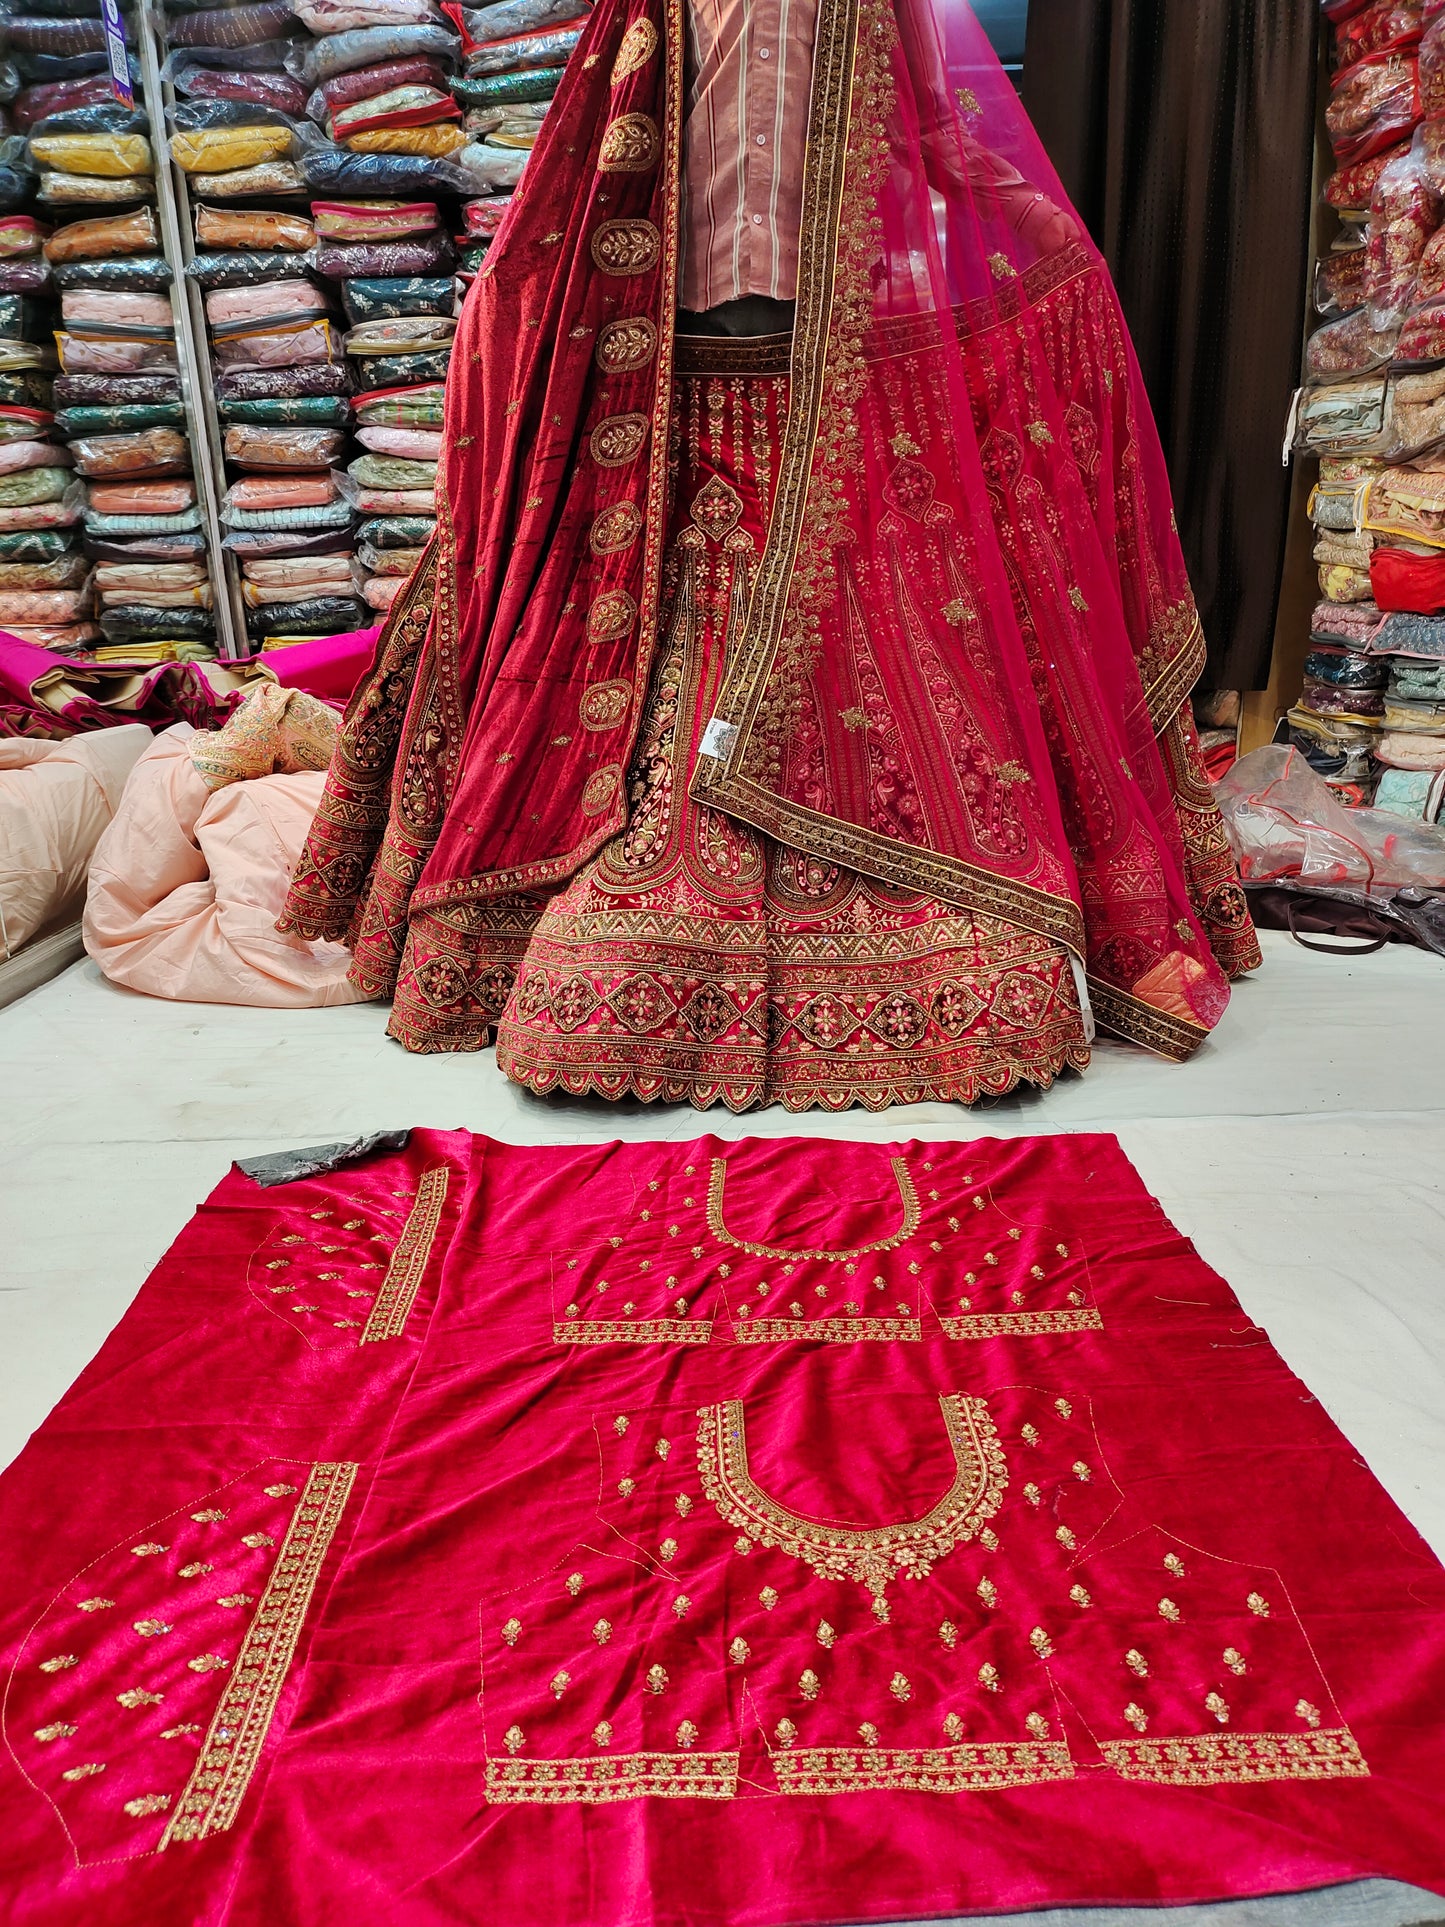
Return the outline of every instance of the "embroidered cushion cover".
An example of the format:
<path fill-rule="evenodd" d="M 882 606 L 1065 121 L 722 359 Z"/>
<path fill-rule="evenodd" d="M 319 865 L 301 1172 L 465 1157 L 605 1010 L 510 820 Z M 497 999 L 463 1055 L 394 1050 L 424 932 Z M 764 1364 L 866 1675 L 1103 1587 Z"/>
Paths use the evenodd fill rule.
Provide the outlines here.
<path fill-rule="evenodd" d="M 181 1236 L 98 1357 L 2 1481 L 4 1732 L 0 1881 L 7 1921 L 128 1927 L 260 1922 L 684 1923 L 714 1927 L 1212 1901 L 1386 1878 L 1445 1893 L 1440 1567 L 1107 1137 L 894 1146 L 746 1140 L 536 1150 L 417 1130 L 400 1150 L 268 1188 L 233 1171 Z"/>

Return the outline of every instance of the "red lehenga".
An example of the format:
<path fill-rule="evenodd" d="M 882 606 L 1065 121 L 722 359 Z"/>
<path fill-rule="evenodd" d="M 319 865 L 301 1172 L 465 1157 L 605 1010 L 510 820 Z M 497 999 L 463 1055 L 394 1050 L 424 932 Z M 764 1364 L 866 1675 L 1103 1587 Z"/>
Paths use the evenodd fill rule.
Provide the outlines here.
<path fill-rule="evenodd" d="M 452 363 L 438 538 L 394 611 L 349 717 L 282 926 L 351 943 L 355 983 L 394 1002 L 390 1031 L 413 1050 L 496 1048 L 504 1069 L 532 1088 L 801 1108 L 981 1096 L 1088 1062 L 1079 977 L 1104 1028 L 1175 1058 L 1195 1049 L 1259 954 L 1185 706 L 1203 655 L 1152 420 L 1100 257 L 1055 210 L 1062 194 L 963 0 L 821 0 L 816 43 L 796 324 L 793 338 L 703 343 L 674 337 L 679 230 L 680 0 L 601 0 L 546 124 L 525 185 L 466 306 Z"/>

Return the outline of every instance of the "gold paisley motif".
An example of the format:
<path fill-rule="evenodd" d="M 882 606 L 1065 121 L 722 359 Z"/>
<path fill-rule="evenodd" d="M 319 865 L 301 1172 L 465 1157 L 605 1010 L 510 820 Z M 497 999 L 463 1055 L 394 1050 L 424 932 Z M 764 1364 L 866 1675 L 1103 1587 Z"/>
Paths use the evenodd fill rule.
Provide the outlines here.
<path fill-rule="evenodd" d="M 606 127 L 599 150 L 597 165 L 599 173 L 634 173 L 646 171 L 656 165 L 661 151 L 661 138 L 657 124 L 649 114 L 633 113 L 618 117 Z"/>
<path fill-rule="evenodd" d="M 586 784 L 582 794 L 582 807 L 585 814 L 592 816 L 602 813 L 615 797 L 621 785 L 622 775 L 620 766 L 612 765 L 596 771 Z"/>
<path fill-rule="evenodd" d="M 606 418 L 593 430 L 588 445 L 593 458 L 601 467 L 619 467 L 634 461 L 645 443 L 649 432 L 649 420 L 644 414 L 636 413 Z"/>
<path fill-rule="evenodd" d="M 639 18 L 630 25 L 623 37 L 611 71 L 610 83 L 613 88 L 644 66 L 657 50 L 658 38 L 656 28 L 648 18 Z"/>
<path fill-rule="evenodd" d="M 583 693 L 579 708 L 580 721 L 585 729 L 596 732 L 608 730 L 617 726 L 627 715 L 633 695 L 633 687 L 627 680 L 620 679 L 590 685 Z"/>
<path fill-rule="evenodd" d="M 637 605 L 633 597 L 625 591 L 619 589 L 603 592 L 591 606 L 587 619 L 587 635 L 591 642 L 605 642 L 619 639 L 630 631 L 637 616 Z"/>
<path fill-rule="evenodd" d="M 602 222 L 594 232 L 590 244 L 591 255 L 595 266 L 604 273 L 615 276 L 629 276 L 649 272 L 657 263 L 661 250 L 660 230 L 650 221 L 615 218 Z"/>
<path fill-rule="evenodd" d="M 644 519 L 641 510 L 632 501 L 622 501 L 603 511 L 595 519 L 590 532 L 589 541 L 593 553 L 598 556 L 620 552 L 633 544 L 643 529 Z"/>
<path fill-rule="evenodd" d="M 600 329 L 595 354 L 596 365 L 603 374 L 612 374 L 634 371 L 647 365 L 656 353 L 658 339 L 656 325 L 647 317 L 635 317 L 608 322 Z"/>

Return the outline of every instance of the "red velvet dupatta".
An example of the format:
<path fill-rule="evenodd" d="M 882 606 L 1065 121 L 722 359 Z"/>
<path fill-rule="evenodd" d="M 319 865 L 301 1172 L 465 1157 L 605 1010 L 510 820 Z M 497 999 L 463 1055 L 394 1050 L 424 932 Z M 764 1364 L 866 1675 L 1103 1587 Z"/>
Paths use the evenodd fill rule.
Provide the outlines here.
<path fill-rule="evenodd" d="M 817 27 L 789 417 L 769 536 L 692 793 L 797 849 L 1049 936 L 1086 962 L 1095 1009 L 1109 1028 L 1172 1056 L 1186 1056 L 1223 1012 L 1227 975 L 1258 960 L 1242 898 L 1190 753 L 1181 708 L 1204 647 L 1172 524 L 1162 459 L 1117 303 L 968 7 L 959 0 L 822 0 Z M 360 687 L 282 927 L 351 941 L 357 982 L 380 995 L 394 986 L 413 909 L 465 922 L 469 905 L 558 887 L 625 824 L 627 773 L 653 658 L 668 497 L 672 331 L 679 243 L 680 5 L 606 0 L 594 12 L 511 212 L 466 307 L 451 368 L 439 538 L 387 623 L 374 670 Z"/>

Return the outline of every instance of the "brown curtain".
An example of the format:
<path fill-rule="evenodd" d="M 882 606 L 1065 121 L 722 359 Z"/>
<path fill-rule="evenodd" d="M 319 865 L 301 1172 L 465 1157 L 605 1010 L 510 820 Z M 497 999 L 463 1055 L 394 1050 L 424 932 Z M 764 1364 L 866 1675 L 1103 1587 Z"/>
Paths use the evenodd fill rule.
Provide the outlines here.
<path fill-rule="evenodd" d="M 1281 465 L 1281 436 L 1289 395 L 1297 383 L 1306 294 L 1319 30 L 1319 0 L 1031 0 L 1024 74 L 1024 101 L 1072 199 L 1109 261 L 1137 347 L 1168 459 L 1183 544 L 1209 644 L 1208 682 L 1217 687 L 1262 688 L 1268 673 L 1288 520 L 1289 474 Z"/>

